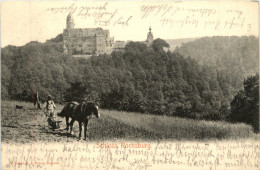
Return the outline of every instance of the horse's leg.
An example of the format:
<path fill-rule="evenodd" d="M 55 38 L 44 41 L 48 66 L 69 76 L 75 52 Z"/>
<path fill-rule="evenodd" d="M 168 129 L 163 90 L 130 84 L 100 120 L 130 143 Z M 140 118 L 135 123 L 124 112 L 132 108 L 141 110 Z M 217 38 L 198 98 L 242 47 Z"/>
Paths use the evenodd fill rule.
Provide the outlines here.
<path fill-rule="evenodd" d="M 70 123 L 70 134 L 74 134 L 72 130 L 73 128 L 73 124 L 75 120 L 76 119 L 72 119 Z"/>
<path fill-rule="evenodd" d="M 81 139 L 82 126 L 82 122 L 80 121 L 78 121 L 79 125 L 79 139 Z"/>
<path fill-rule="evenodd" d="M 87 131 L 88 119 L 86 119 L 86 121 L 84 123 L 84 140 L 88 139 L 87 138 Z"/>
<path fill-rule="evenodd" d="M 69 128 L 69 117 L 66 117 L 66 126 L 65 130 L 67 130 L 68 132 Z"/>

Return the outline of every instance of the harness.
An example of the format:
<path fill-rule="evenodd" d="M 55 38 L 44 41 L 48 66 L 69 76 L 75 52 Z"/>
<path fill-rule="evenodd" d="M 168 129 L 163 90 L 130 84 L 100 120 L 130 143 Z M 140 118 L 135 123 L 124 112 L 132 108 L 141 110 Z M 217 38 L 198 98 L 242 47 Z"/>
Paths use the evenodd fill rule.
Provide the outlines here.
<path fill-rule="evenodd" d="M 84 114 L 86 113 L 87 105 L 85 104 L 81 104 L 81 108 L 80 109 L 81 113 L 85 113 Z M 91 112 L 90 115 L 86 116 L 85 121 L 87 119 L 91 119 L 93 114 L 93 112 Z"/>

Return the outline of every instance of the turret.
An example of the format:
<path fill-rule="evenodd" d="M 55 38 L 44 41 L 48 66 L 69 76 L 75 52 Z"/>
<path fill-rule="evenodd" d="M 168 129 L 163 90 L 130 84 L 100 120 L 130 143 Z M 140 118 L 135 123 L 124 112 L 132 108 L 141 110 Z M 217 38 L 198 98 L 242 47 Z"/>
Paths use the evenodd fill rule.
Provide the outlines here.
<path fill-rule="evenodd" d="M 69 13 L 69 15 L 67 17 L 66 25 L 67 23 L 66 28 L 69 29 L 74 28 L 74 24 L 75 26 L 74 21 L 74 20 L 71 13 Z"/>
<path fill-rule="evenodd" d="M 149 28 L 149 31 L 147 35 L 147 40 L 146 41 L 148 45 L 151 45 L 153 41 L 153 35 L 151 31 L 151 25 Z"/>

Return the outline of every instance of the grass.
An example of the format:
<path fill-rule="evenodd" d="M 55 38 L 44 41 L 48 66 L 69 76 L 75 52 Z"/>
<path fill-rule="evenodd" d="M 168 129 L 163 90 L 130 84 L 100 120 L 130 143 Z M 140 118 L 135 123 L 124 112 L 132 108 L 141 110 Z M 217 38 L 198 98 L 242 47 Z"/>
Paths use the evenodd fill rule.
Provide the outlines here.
<path fill-rule="evenodd" d="M 145 114 L 124 112 L 116 111 L 100 110 L 101 118 L 97 119 L 90 119 L 88 127 L 88 136 L 91 141 L 120 140 L 147 140 L 151 141 L 158 140 L 212 140 L 250 138 L 254 137 L 253 131 L 251 126 L 243 124 L 233 124 L 225 122 L 205 121 L 194 120 L 181 118 L 151 115 Z M 46 117 L 42 110 L 35 110 L 31 103 L 12 101 L 2 101 L 1 106 L 1 137 L 3 142 L 19 142 L 24 143 L 38 141 L 46 141 L 71 142 L 77 140 L 78 132 L 78 123 L 74 122 L 74 131 L 77 136 L 71 136 L 65 131 L 60 130 L 56 131 L 52 131 L 48 126 Z M 65 119 L 59 118 L 60 121 L 62 119 L 61 128 L 65 128 Z M 64 105 L 57 105 L 57 112 L 61 111 Z M 15 109 L 15 105 L 22 105 L 24 109 Z"/>
<path fill-rule="evenodd" d="M 215 139 L 233 139 L 244 138 L 253 136 L 253 130 L 251 126 L 242 123 L 234 124 L 226 122 L 214 121 L 195 120 L 183 118 L 163 116 L 136 113 L 113 111 L 109 111 L 105 110 L 101 112 L 104 113 L 103 114 L 119 121 L 125 123 L 130 126 L 146 130 L 152 132 L 157 133 L 162 135 L 164 139 L 189 140 Z"/>

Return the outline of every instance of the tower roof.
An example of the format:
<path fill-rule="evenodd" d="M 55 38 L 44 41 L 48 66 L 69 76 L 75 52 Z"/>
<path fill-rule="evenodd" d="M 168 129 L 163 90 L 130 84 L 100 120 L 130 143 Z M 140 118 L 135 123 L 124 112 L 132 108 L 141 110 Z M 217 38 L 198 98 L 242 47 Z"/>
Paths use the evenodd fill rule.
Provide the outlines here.
<path fill-rule="evenodd" d="M 73 21 L 72 13 L 70 12 L 67 17 L 67 21 L 70 21 L 68 20 Z"/>
<path fill-rule="evenodd" d="M 153 33 L 151 31 L 151 25 L 149 28 L 149 32 L 147 34 L 147 38 L 146 43 L 147 41 L 148 45 L 151 45 L 153 41 Z"/>

